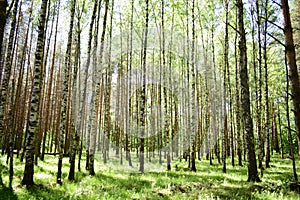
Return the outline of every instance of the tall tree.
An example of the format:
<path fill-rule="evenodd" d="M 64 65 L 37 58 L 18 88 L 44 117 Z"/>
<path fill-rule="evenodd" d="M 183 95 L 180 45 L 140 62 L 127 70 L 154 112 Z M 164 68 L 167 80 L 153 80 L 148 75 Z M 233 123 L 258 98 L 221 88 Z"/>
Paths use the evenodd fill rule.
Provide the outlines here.
<path fill-rule="evenodd" d="M 13 61 L 13 56 L 15 41 L 14 43 L 16 29 L 17 25 L 17 18 L 18 10 L 19 0 L 15 0 L 13 3 L 13 13 L 12 13 L 10 29 L 8 42 L 6 54 L 6 60 L 4 68 L 3 78 L 2 80 L 2 76 L 0 76 L 1 84 L 1 88 L 0 115 L 0 137 L 4 134 L 5 126 L 6 109 L 7 107 L 8 97 L 9 85 L 11 76 Z M 3 63 L 0 63 L 1 67 Z M 2 67 L 1 69 L 1 74 L 2 72 Z"/>
<path fill-rule="evenodd" d="M 223 173 L 226 173 L 226 162 L 227 152 L 230 150 L 227 148 L 228 138 L 227 117 L 226 108 L 227 104 L 226 97 L 226 72 L 229 68 L 229 63 L 228 59 L 229 55 L 228 49 L 229 51 L 229 38 L 228 29 L 229 19 L 228 14 L 229 16 L 228 4 L 228 0 L 225 0 L 225 13 L 226 11 L 225 18 L 225 35 L 224 42 L 225 40 L 224 53 L 224 62 L 223 77 L 224 75 L 223 82 L 224 91 L 223 97 L 224 109 L 223 107 L 225 117 L 224 120 L 224 132 L 222 142 L 222 153 Z"/>
<path fill-rule="evenodd" d="M 264 88 L 265 108 L 265 127 L 266 145 L 266 167 L 269 168 L 270 166 L 269 161 L 270 163 L 270 122 L 269 96 L 268 74 L 267 46 L 267 36 L 268 16 L 268 0 L 265 1 L 264 15 L 265 21 L 263 29 L 263 49 L 264 69 Z"/>
<path fill-rule="evenodd" d="M 73 36 L 74 16 L 75 14 L 76 0 L 72 0 L 71 5 L 71 12 L 70 25 L 68 35 L 67 48 L 65 58 L 65 64 L 63 70 L 63 75 L 62 96 L 62 105 L 60 123 L 60 132 L 59 137 L 60 135 L 59 141 L 60 145 L 59 146 L 58 170 L 57 177 L 57 183 L 62 184 L 61 178 L 62 170 L 61 172 L 63 158 L 64 140 L 65 135 L 66 137 L 67 128 L 67 124 L 69 120 L 67 117 L 68 115 L 68 99 L 69 87 L 71 64 L 71 51 Z"/>
<path fill-rule="evenodd" d="M 300 93 L 299 76 L 297 68 L 296 59 L 295 49 L 293 36 L 293 32 L 291 22 L 289 5 L 288 0 L 281 0 L 281 6 L 283 14 L 284 22 L 284 28 L 285 42 L 286 54 L 288 63 L 290 79 L 291 90 L 292 100 L 293 100 L 294 112 L 295 119 L 296 131 L 298 142 L 299 145 L 300 141 Z M 300 154 L 300 149 L 299 152 Z"/>
<path fill-rule="evenodd" d="M 7 0 L 0 0 L 0 9 L 1 7 L 0 14 L 0 66 L 2 66 L 2 48 L 3 41 L 5 28 L 6 20 L 6 14 Z M 4 184 L 3 183 L 2 178 L 1 174 L 2 176 L 2 168 L 1 166 L 0 173 L 0 185 Z M 0 68 L 0 72 L 2 72 L 2 67 Z M 1 134 L 3 133 L 0 133 L 0 141 L 1 139 Z"/>
<path fill-rule="evenodd" d="M 296 168 L 294 152 L 294 145 L 292 139 L 291 127 L 290 123 L 290 119 L 289 112 L 290 114 L 289 101 L 289 75 L 287 63 L 287 57 L 285 57 L 286 76 L 286 95 L 285 99 L 286 103 L 286 111 L 287 127 L 289 148 L 290 152 L 289 155 L 291 156 L 293 169 L 293 173 L 295 181 L 298 181 L 298 177 Z M 284 52 L 287 53 L 287 51 Z"/>
<path fill-rule="evenodd" d="M 239 54 L 240 76 L 241 98 L 242 117 L 245 131 L 245 138 L 247 155 L 248 165 L 248 181 L 255 181 L 259 182 L 260 180 L 258 176 L 254 144 L 253 124 L 251 115 L 250 106 L 249 83 L 247 63 L 246 37 L 244 25 L 244 18 L 243 13 L 244 15 L 243 0 L 237 0 L 237 4 L 236 4 L 238 11 L 237 15 L 238 19 L 239 43 Z"/>
<path fill-rule="evenodd" d="M 80 12 L 77 13 L 77 20 L 76 35 L 76 39 L 75 56 L 74 54 L 75 59 L 73 72 L 72 81 L 72 119 L 71 144 L 69 161 L 70 163 L 70 168 L 68 178 L 68 180 L 74 180 L 75 178 L 74 174 L 75 170 L 75 159 L 79 144 L 80 137 L 79 132 L 79 131 L 75 125 L 76 121 L 77 111 L 77 99 L 78 90 L 77 86 L 78 74 L 80 63 L 80 59 L 81 49 L 80 51 L 81 43 L 81 19 L 83 12 L 85 8 L 85 2 L 83 2 L 82 8 Z"/>
<path fill-rule="evenodd" d="M 53 48 L 53 53 L 51 61 L 51 66 L 49 74 L 48 90 L 48 94 L 46 98 L 46 104 L 47 104 L 45 109 L 46 109 L 45 113 L 49 113 L 50 109 L 51 97 L 52 91 L 52 87 L 54 72 L 55 64 L 56 48 L 57 42 L 58 28 L 59 18 L 60 4 L 60 0 L 59 1 L 54 12 L 55 12 L 54 15 L 56 15 L 56 21 L 55 32 Z M 45 130 L 43 138 L 43 144 L 42 149 L 41 160 L 45 160 L 44 159 L 46 144 L 46 139 L 49 123 L 50 120 L 49 119 L 50 115 L 48 114 L 46 115 L 45 126 Z M 55 21 L 51 22 L 54 23 L 54 22 Z M 53 18 L 54 20 L 54 17 Z"/>
<path fill-rule="evenodd" d="M 195 172 L 196 172 L 196 162 L 195 164 L 196 156 L 196 110 L 195 100 L 196 98 L 196 82 L 195 63 L 195 43 L 196 43 L 195 39 L 196 35 L 195 24 L 195 0 L 193 0 L 192 3 L 192 43 L 191 67 L 191 76 L 192 74 L 191 81 L 192 86 L 191 99 L 191 107 L 192 111 L 191 116 L 192 114 L 191 126 L 192 138 L 191 143 L 192 141 L 191 162 L 191 170 Z"/>
<path fill-rule="evenodd" d="M 98 106 L 100 90 L 100 82 L 101 84 L 100 77 L 99 77 L 101 73 L 103 60 L 104 47 L 104 43 L 107 25 L 107 19 L 110 1 L 109 0 L 105 0 L 105 8 L 103 22 L 103 26 L 100 44 L 99 66 L 97 70 L 96 82 L 96 86 L 95 91 L 92 91 L 97 98 L 94 99 L 96 99 L 93 106 L 93 112 L 91 113 L 92 117 L 92 122 L 93 130 L 91 135 L 89 151 L 89 172 L 91 176 L 95 175 L 94 166 L 95 143 L 96 137 L 97 128 L 98 120 Z M 108 98 L 104 101 L 108 103 L 105 108 L 106 110 L 107 108 L 107 113 L 109 116 L 109 111 L 110 109 L 108 107 L 110 98 L 109 94 L 104 96 Z M 109 120 L 107 120 L 105 125 L 108 129 L 108 131 L 110 127 Z M 108 132 L 105 128 L 106 134 L 109 134 L 109 130 Z M 110 75 L 110 69 L 109 71 L 108 69 L 109 73 Z M 92 97 L 93 99 L 93 95 L 92 93 Z M 105 139 L 108 140 L 108 138 Z M 108 149 L 108 144 L 107 147 Z M 106 150 L 105 148 L 104 151 Z"/>
<path fill-rule="evenodd" d="M 143 173 L 144 173 L 144 140 L 146 129 L 146 80 L 146 69 L 147 45 L 148 37 L 149 17 L 149 0 L 146 0 L 146 8 L 145 25 L 145 29 L 143 45 L 142 64 L 142 89 L 140 99 L 140 131 L 140 158 L 139 156 L 140 166 L 139 171 Z"/>
<path fill-rule="evenodd" d="M 7 4 L 8 6 L 7 0 L 0 0 L 0 66 L 1 64 L 2 52 L 2 48 L 4 35 L 6 20 L 6 10 Z M 2 72 L 2 67 L 1 70 Z"/>
<path fill-rule="evenodd" d="M 261 22 L 260 9 L 259 0 L 256 0 L 256 10 L 257 24 L 257 28 L 258 48 L 258 56 L 257 54 L 258 60 L 258 79 L 257 98 L 257 112 L 256 121 L 257 125 L 258 143 L 259 147 L 258 156 L 258 164 L 262 174 L 263 172 L 263 167 L 262 163 L 264 155 L 264 139 L 262 129 L 262 123 L 261 125 L 262 119 L 261 115 L 262 103 L 262 59 L 261 30 Z M 256 66 L 253 67 L 256 68 Z M 255 66 L 255 61 L 254 64 Z"/>
<path fill-rule="evenodd" d="M 22 180 L 22 185 L 31 186 L 35 183 L 33 181 L 34 169 L 34 153 L 35 149 L 34 144 L 35 135 L 38 133 L 39 117 L 39 111 L 40 99 L 42 79 L 42 68 L 44 53 L 43 48 L 44 50 L 44 41 L 45 43 L 44 37 L 45 33 L 44 31 L 46 18 L 47 4 L 48 0 L 42 0 L 41 7 L 39 13 L 39 17 L 38 36 L 35 56 L 35 60 L 34 67 L 35 65 L 34 78 L 34 82 L 32 94 L 31 107 L 30 112 L 29 127 L 26 140 L 26 160 L 23 179 Z"/>
<path fill-rule="evenodd" d="M 76 130 L 80 131 L 82 127 L 83 130 L 83 122 L 85 119 L 86 113 L 85 109 L 86 111 L 87 92 L 87 88 L 88 74 L 91 58 L 91 54 L 93 34 L 93 30 L 96 16 L 98 3 L 97 1 L 94 1 L 94 6 L 92 14 L 91 19 L 88 36 L 87 53 L 87 58 L 83 74 L 84 77 L 83 82 L 83 90 L 80 103 L 81 103 L 81 105 L 79 111 L 79 116 L 77 119 L 76 126 Z M 88 162 L 89 153 L 87 148 L 87 153 L 86 157 L 87 157 L 86 161 Z"/>

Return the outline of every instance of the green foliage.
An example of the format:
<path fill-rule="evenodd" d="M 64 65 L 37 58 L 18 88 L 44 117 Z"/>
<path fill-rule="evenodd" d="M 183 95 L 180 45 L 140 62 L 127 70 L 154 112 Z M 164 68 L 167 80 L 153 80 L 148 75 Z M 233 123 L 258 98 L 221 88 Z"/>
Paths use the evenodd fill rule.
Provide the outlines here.
<path fill-rule="evenodd" d="M 88 176 L 88 172 L 76 172 L 76 181 L 72 182 L 67 181 L 67 176 L 69 165 L 67 159 L 64 159 L 63 170 L 63 180 L 65 181 L 62 186 L 56 184 L 56 164 L 57 158 L 52 156 L 46 156 L 44 161 L 40 161 L 38 166 L 35 169 L 35 181 L 36 185 L 27 189 L 20 185 L 24 165 L 16 158 L 15 169 L 15 174 L 13 186 L 13 190 L 9 189 L 4 186 L 0 186 L 0 199 L 108 199 L 213 199 L 297 199 L 298 194 L 288 188 L 293 177 L 290 159 L 281 160 L 277 154 L 272 158 L 271 168 L 265 170 L 261 183 L 247 183 L 247 167 L 234 167 L 228 166 L 226 175 L 222 173 L 222 165 L 216 164 L 210 166 L 207 160 L 197 161 L 197 173 L 192 172 L 186 168 L 187 162 L 176 160 L 172 163 L 172 171 L 168 172 L 160 165 L 154 161 L 146 167 L 150 169 L 144 174 L 136 173 L 137 169 L 118 164 L 119 160 L 112 157 L 108 164 L 104 165 L 96 160 L 95 166 L 98 171 L 94 177 Z M 2 165 L 4 182 L 6 186 L 8 182 L 8 168 Z M 1 163 L 5 163 L 5 157 L 0 158 Z M 297 164 L 299 167 L 300 163 L 298 158 Z"/>

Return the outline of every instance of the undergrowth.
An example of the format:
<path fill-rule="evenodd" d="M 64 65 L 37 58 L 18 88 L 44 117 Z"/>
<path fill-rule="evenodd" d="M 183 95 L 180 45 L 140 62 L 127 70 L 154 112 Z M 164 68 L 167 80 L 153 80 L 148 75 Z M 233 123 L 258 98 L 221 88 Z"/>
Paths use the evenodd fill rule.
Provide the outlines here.
<path fill-rule="evenodd" d="M 0 157 L 0 164 L 4 185 L 0 187 L 0 199 L 23 199 L 27 200 L 36 199 L 82 199 L 86 200 L 103 199 L 271 199 L 300 199 L 299 191 L 299 187 L 295 189 L 291 188 L 293 177 L 290 159 L 280 159 L 278 154 L 272 157 L 271 168 L 265 168 L 261 183 L 252 183 L 246 182 L 247 178 L 247 168 L 238 166 L 233 167 L 228 164 L 226 174 L 222 173 L 222 165 L 215 162 L 211 166 L 207 160 L 196 161 L 197 172 L 191 172 L 187 167 L 187 163 L 183 160 L 179 159 L 172 161 L 172 171 L 166 171 L 165 162 L 160 165 L 158 161 L 153 159 L 151 163 L 148 162 L 145 167 L 145 174 L 138 173 L 137 158 L 133 158 L 134 167 L 129 167 L 127 162 L 124 158 L 122 166 L 118 157 L 111 156 L 107 164 L 103 164 L 99 154 L 96 157 L 95 163 L 96 175 L 90 177 L 85 169 L 85 160 L 81 160 L 81 172 L 76 171 L 76 180 L 72 182 L 67 180 L 69 167 L 68 157 L 63 159 L 63 186 L 56 184 L 57 161 L 57 157 L 53 156 L 47 155 L 44 161 L 39 161 L 35 169 L 34 180 L 36 185 L 28 189 L 20 184 L 23 176 L 24 164 L 15 158 L 13 189 L 7 188 L 8 184 L 8 168 L 5 162 L 7 157 Z M 299 158 L 296 166 L 300 166 Z"/>

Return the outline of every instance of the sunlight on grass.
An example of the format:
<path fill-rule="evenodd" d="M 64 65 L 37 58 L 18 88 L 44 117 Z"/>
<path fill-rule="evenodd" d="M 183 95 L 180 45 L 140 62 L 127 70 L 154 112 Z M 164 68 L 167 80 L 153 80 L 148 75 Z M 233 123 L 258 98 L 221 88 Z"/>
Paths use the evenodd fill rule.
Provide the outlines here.
<path fill-rule="evenodd" d="M 111 156 L 107 164 L 104 165 L 99 154 L 96 158 L 95 163 L 96 176 L 91 177 L 85 169 L 85 160 L 81 160 L 81 172 L 75 171 L 76 182 L 69 182 L 67 178 L 69 170 L 69 162 L 68 158 L 63 158 L 63 186 L 56 185 L 57 161 L 57 157 L 47 155 L 44 161 L 39 161 L 38 166 L 35 167 L 35 173 L 34 180 L 38 185 L 28 190 L 20 184 L 23 176 L 24 164 L 15 158 L 14 172 L 13 191 L 7 190 L 5 186 L 1 188 L 1 195 L 0 199 L 23 199 L 27 200 L 32 199 L 82 199 L 86 200 L 93 199 L 271 199 L 299 199 L 299 194 L 289 190 L 288 184 L 293 179 L 291 164 L 290 160 L 282 160 L 278 157 L 272 157 L 271 168 L 264 170 L 264 175 L 261 183 L 247 183 L 247 167 L 233 167 L 228 165 L 226 174 L 222 173 L 222 165 L 215 163 L 211 166 L 207 160 L 197 161 L 197 174 L 188 170 L 186 161 L 174 160 L 172 163 L 172 171 L 167 172 L 165 164 L 161 165 L 154 158 L 152 163 L 147 163 L 144 175 L 138 172 L 137 158 L 133 158 L 134 167 L 130 167 L 124 158 L 122 166 L 118 157 Z M 0 157 L 3 168 L 3 180 L 5 185 L 8 186 L 8 169 L 5 163 L 7 157 Z M 296 164 L 300 166 L 299 159 Z"/>

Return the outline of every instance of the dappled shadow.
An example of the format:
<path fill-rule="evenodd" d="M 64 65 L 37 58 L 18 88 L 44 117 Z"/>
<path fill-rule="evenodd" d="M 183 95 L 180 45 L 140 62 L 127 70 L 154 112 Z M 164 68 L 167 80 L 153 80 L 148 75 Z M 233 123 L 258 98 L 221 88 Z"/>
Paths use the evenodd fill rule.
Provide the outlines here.
<path fill-rule="evenodd" d="M 144 180 L 140 177 L 136 175 L 134 176 L 129 176 L 125 178 L 107 175 L 102 173 L 95 174 L 95 178 L 99 180 L 102 183 L 104 182 L 105 184 L 100 184 L 93 186 L 97 190 L 102 193 L 102 192 L 106 192 L 110 193 L 113 192 L 112 196 L 124 199 L 136 199 L 131 196 L 134 193 L 142 193 L 145 188 L 151 188 L 151 181 L 145 180 Z M 119 192 L 122 190 L 128 191 L 125 193 L 118 193 L 119 190 Z M 159 197 L 158 195 L 157 198 Z"/>
<path fill-rule="evenodd" d="M 253 199 L 254 197 L 251 191 L 247 187 L 243 187 L 225 186 L 220 186 L 212 188 L 211 192 L 214 196 L 219 198 L 222 199 Z"/>
<path fill-rule="evenodd" d="M 63 191 L 59 190 L 59 188 L 56 189 L 51 186 L 41 185 L 33 185 L 35 186 L 28 187 L 27 190 L 30 195 L 31 196 L 36 198 L 34 199 L 45 199 L 49 200 L 64 199 L 70 199 L 70 196 L 66 195 L 67 193 Z"/>
<path fill-rule="evenodd" d="M 130 176 L 127 178 L 115 178 L 117 177 L 101 174 L 99 174 L 95 176 L 103 181 L 108 182 L 114 185 L 118 185 L 127 190 L 136 190 L 134 191 L 139 192 L 145 187 L 151 187 L 151 182 L 147 180 L 143 180 L 137 176 Z"/>
<path fill-rule="evenodd" d="M 1 186 L 0 184 L 0 200 L 17 200 L 18 198 L 13 189 L 9 188 L 8 188 L 3 185 Z"/>

